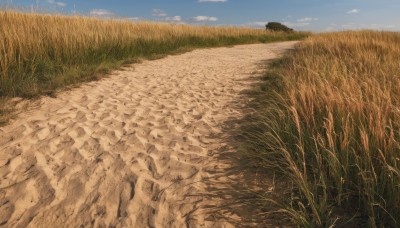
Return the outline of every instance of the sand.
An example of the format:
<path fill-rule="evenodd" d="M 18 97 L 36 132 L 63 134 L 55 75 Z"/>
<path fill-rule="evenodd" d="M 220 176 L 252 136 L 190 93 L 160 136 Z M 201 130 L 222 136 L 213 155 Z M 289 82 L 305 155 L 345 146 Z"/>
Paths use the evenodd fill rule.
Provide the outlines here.
<path fill-rule="evenodd" d="M 20 114 L 7 126 L 0 128 L 0 226 L 9 227 L 199 227 L 233 227 L 227 220 L 217 219 L 201 208 L 207 202 L 201 193 L 207 192 L 204 180 L 212 178 L 220 163 L 212 152 L 227 145 L 221 135 L 223 123 L 228 120 L 238 118 L 242 115 L 237 107 L 245 106 L 248 99 L 240 92 L 249 88 L 252 82 L 249 78 L 261 75 L 266 60 L 275 58 L 285 50 L 293 47 L 295 41 L 281 43 L 246 45 L 224 48 L 204 49 L 129 66 L 113 72 L 110 76 L 57 94 L 56 98 L 45 97 L 31 104 L 28 110 Z"/>

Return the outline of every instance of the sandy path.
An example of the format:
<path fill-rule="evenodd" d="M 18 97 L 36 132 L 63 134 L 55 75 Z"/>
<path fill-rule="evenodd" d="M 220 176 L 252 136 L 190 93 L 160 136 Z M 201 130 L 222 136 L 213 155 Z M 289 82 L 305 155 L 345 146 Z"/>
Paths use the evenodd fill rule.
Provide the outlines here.
<path fill-rule="evenodd" d="M 42 98 L 39 105 L 20 115 L 9 125 L 0 129 L 0 226 L 21 227 L 80 227 L 114 227 L 205 227 L 230 225 L 220 221 L 215 223 L 203 213 L 197 210 L 204 198 L 195 195 L 205 190 L 201 180 L 213 176 L 213 167 L 218 166 L 218 161 L 209 153 L 225 143 L 217 136 L 221 131 L 221 124 L 228 119 L 240 117 L 240 112 L 229 105 L 235 101 L 242 103 L 240 92 L 249 86 L 248 78 L 261 70 L 260 62 L 273 58 L 284 50 L 293 47 L 294 41 L 284 43 L 247 45 L 230 48 L 206 49 L 133 65 L 114 72 L 110 77 L 61 93 L 55 98 Z"/>

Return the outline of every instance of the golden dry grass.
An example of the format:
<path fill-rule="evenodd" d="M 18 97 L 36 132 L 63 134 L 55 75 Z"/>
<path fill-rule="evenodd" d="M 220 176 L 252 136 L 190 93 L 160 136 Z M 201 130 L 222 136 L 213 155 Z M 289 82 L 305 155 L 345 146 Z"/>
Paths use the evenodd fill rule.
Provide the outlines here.
<path fill-rule="evenodd" d="M 208 47 L 246 43 L 263 42 L 298 39 L 304 37 L 305 33 L 274 33 L 256 29 L 238 28 L 206 27 L 143 22 L 139 23 L 117 20 L 106 20 L 77 16 L 50 15 L 9 11 L 0 11 L 0 97 L 10 97 L 15 96 L 30 97 L 50 93 L 55 89 L 76 82 L 94 79 L 95 72 L 102 72 L 119 66 L 124 62 L 131 62 L 141 58 L 152 58 L 167 54 L 189 50 L 193 48 Z"/>
<path fill-rule="evenodd" d="M 309 38 L 297 46 L 290 56 L 275 64 L 275 69 L 267 74 L 262 86 L 263 91 L 258 96 L 258 109 L 261 115 L 257 126 L 246 130 L 250 142 L 242 151 L 252 164 L 267 170 L 271 168 L 284 177 L 292 188 L 286 192 L 265 193 L 261 199 L 278 212 L 285 214 L 298 224 L 308 227 L 329 227 L 335 225 L 350 225 L 376 227 L 396 227 L 400 225 L 400 53 L 400 33 L 387 32 L 359 31 L 321 34 Z"/>

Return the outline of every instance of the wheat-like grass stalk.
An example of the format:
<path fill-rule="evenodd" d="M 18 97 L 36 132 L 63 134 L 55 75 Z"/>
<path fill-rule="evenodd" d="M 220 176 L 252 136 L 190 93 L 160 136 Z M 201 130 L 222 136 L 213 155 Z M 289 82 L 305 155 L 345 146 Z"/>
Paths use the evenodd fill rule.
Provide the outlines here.
<path fill-rule="evenodd" d="M 286 33 L 268 32 L 263 30 L 246 28 L 194 26 L 173 24 L 144 22 L 134 23 L 130 21 L 116 19 L 112 20 L 104 20 L 88 17 L 76 16 L 51 15 L 32 13 L 23 13 L 15 11 L 0 11 L 0 97 L 11 97 L 15 96 L 30 97 L 51 92 L 58 88 L 69 84 L 92 79 L 97 72 L 115 68 L 128 61 L 134 61 L 141 58 L 152 58 L 167 54 L 189 50 L 194 48 L 209 47 L 247 43 L 300 39 L 308 34 L 302 33 Z"/>
<path fill-rule="evenodd" d="M 277 210 L 285 213 L 301 226 L 316 227 L 326 227 L 341 224 L 376 227 L 400 227 L 400 60 L 400 34 L 395 32 L 349 31 L 350 32 L 329 33 L 312 36 L 297 46 L 295 50 L 274 69 L 273 80 L 280 81 L 283 87 L 274 87 L 267 81 L 270 88 L 257 97 L 259 103 L 265 102 L 263 107 L 258 109 L 261 116 L 260 120 L 270 126 L 248 135 L 248 145 L 241 151 L 245 158 L 267 170 L 273 169 L 286 177 L 293 185 L 293 191 L 282 195 L 278 205 L 282 205 Z M 259 163 L 261 153 L 263 162 Z"/>

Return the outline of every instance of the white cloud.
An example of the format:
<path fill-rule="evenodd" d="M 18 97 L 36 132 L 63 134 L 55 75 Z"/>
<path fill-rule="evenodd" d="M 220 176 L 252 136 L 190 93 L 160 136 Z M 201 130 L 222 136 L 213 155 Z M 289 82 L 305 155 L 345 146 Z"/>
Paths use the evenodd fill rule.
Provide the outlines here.
<path fill-rule="evenodd" d="M 152 15 L 158 17 L 164 17 L 168 15 L 162 10 L 158 9 L 157 9 L 153 9 L 152 11 Z"/>
<path fill-rule="evenodd" d="M 360 24 L 352 22 L 348 22 L 350 23 L 340 24 L 333 23 L 324 30 L 329 31 L 333 31 L 352 30 L 357 30 L 368 29 L 379 30 L 394 31 L 395 31 L 400 27 L 393 24 L 378 24 L 380 23 L 364 24 L 365 23 Z"/>
<path fill-rule="evenodd" d="M 361 26 L 369 29 L 382 30 L 394 30 L 399 26 L 397 26 L 393 24 L 385 24 L 373 23 L 373 24 Z"/>
<path fill-rule="evenodd" d="M 347 12 L 349 14 L 356 14 L 360 12 L 358 9 L 353 9 Z"/>
<path fill-rule="evenodd" d="M 183 24 L 182 17 L 180 16 L 168 16 L 168 14 L 164 11 L 160 9 L 154 9 L 152 10 L 152 14 L 154 17 L 158 17 L 157 21 L 163 21 L 176 23 Z"/>
<path fill-rule="evenodd" d="M 226 2 L 229 0 L 198 0 L 199 3 L 208 2 Z"/>
<path fill-rule="evenodd" d="M 90 15 L 97 16 L 110 16 L 114 14 L 113 12 L 103 9 L 94 9 L 90 11 Z"/>
<path fill-rule="evenodd" d="M 289 27 L 296 27 L 294 28 L 299 27 L 304 27 L 310 25 L 310 23 L 308 22 L 285 22 L 281 23 Z"/>
<path fill-rule="evenodd" d="M 349 23 L 343 24 L 340 26 L 343 28 L 351 28 L 355 27 L 355 23 L 351 23 L 353 22 Z"/>
<path fill-rule="evenodd" d="M 165 21 L 174 22 L 181 22 L 182 20 L 181 16 L 175 16 L 171 17 L 167 17 L 166 16 Z"/>
<path fill-rule="evenodd" d="M 66 5 L 66 3 L 62 2 L 57 2 L 54 0 L 47 0 L 47 3 L 52 4 L 54 4 L 60 7 L 65 7 Z"/>
<path fill-rule="evenodd" d="M 125 19 L 128 19 L 126 20 L 135 21 L 133 22 L 144 20 L 140 17 L 130 17 Z"/>
<path fill-rule="evenodd" d="M 310 21 L 314 21 L 318 20 L 317 18 L 313 18 L 307 19 L 309 18 L 302 18 L 304 19 L 300 19 L 295 22 L 285 21 L 279 22 L 291 28 L 295 28 L 306 27 L 310 25 L 311 25 Z M 266 21 L 254 21 L 243 25 L 246 25 L 244 26 L 259 27 L 264 27 L 270 22 Z"/>
<path fill-rule="evenodd" d="M 306 17 L 307 18 L 298 19 L 297 22 L 305 22 L 316 21 L 320 20 L 318 18 L 314 18 Z"/>
<path fill-rule="evenodd" d="M 204 22 L 209 21 L 213 22 L 218 21 L 218 18 L 216 17 L 200 16 L 195 16 L 197 17 L 193 17 L 192 19 L 197 22 Z"/>
<path fill-rule="evenodd" d="M 246 24 L 246 25 L 258 27 L 265 27 L 266 25 L 267 23 L 268 25 L 268 21 L 254 21 L 256 22 L 251 22 Z"/>
<path fill-rule="evenodd" d="M 378 25 L 380 24 L 376 25 L 372 24 L 374 25 L 370 25 L 373 27 L 376 26 L 382 28 L 383 27 L 385 29 L 393 29 L 399 27 L 395 25 Z"/>
<path fill-rule="evenodd" d="M 168 14 L 164 11 L 160 9 L 154 9 L 152 10 L 152 14 L 154 17 L 158 17 L 157 21 L 158 20 L 169 22 L 182 23 L 182 17 L 180 16 L 168 16 Z"/>

